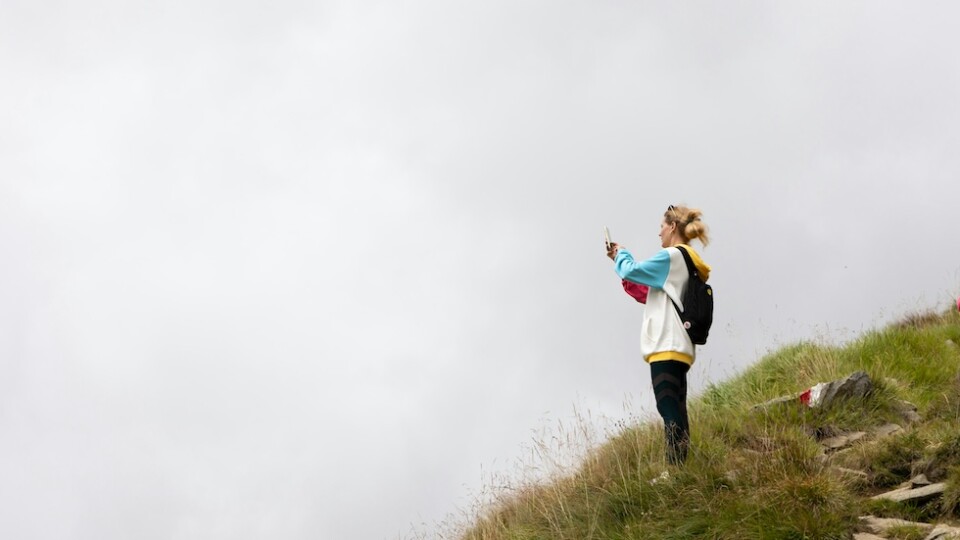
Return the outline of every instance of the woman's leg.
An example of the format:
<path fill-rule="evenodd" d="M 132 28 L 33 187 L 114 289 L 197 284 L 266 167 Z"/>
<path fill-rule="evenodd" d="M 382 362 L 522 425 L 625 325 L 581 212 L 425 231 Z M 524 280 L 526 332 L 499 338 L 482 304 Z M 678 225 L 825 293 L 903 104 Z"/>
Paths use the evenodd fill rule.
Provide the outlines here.
<path fill-rule="evenodd" d="M 667 459 L 672 464 L 679 464 L 685 461 L 689 444 L 689 424 L 686 407 L 686 396 L 687 390 L 686 375 L 690 365 L 677 361 L 658 361 L 650 364 L 652 383 L 656 399 L 657 409 L 663 419 L 665 431 L 667 448 Z"/>

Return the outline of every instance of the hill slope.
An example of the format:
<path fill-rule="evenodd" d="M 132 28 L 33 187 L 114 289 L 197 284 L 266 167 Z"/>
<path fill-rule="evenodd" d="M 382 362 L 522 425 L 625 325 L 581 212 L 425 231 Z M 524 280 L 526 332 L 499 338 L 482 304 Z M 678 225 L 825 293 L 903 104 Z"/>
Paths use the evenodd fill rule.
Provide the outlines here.
<path fill-rule="evenodd" d="M 551 481 L 511 487 L 458 536 L 463 539 L 728 539 L 848 539 L 865 526 L 858 518 L 864 514 L 950 524 L 960 515 L 960 316 L 955 313 L 917 315 L 882 330 L 871 332 L 842 348 L 806 343 L 790 346 L 764 358 L 741 376 L 710 388 L 689 404 L 692 432 L 691 458 L 683 468 L 667 466 L 663 457 L 662 425 L 655 423 L 627 427 L 590 453 L 576 471 Z M 826 407 L 807 408 L 794 401 L 758 410 L 754 406 L 782 395 L 793 395 L 820 382 L 836 380 L 861 370 L 867 372 L 875 387 L 866 397 L 838 401 Z M 877 502 L 869 497 L 894 487 L 920 473 L 947 486 L 943 496 L 920 503 Z M 903 524 L 884 533 L 889 538 L 925 538 L 926 530 Z M 868 433 L 845 448 L 826 448 L 823 443 L 840 434 Z M 876 428 L 894 423 L 903 428 L 892 434 L 879 434 Z M 906 411 L 904 401 L 915 405 L 920 419 Z"/>

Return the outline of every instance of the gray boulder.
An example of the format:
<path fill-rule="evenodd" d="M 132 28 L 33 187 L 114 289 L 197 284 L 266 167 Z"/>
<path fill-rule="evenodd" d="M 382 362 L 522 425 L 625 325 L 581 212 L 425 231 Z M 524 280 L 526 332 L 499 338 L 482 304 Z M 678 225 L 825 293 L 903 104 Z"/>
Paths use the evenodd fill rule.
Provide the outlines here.
<path fill-rule="evenodd" d="M 819 387 L 819 398 L 815 405 L 811 395 L 811 406 L 827 407 L 838 399 L 845 399 L 864 398 L 873 390 L 874 386 L 868 374 L 863 371 L 858 371 L 843 379 L 826 383 L 822 383 L 813 388 Z"/>

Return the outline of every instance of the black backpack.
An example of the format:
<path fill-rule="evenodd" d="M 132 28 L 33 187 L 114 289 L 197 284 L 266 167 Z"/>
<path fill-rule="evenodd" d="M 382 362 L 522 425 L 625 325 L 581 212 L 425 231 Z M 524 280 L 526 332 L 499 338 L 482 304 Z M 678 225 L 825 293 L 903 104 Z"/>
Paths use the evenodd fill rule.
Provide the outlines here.
<path fill-rule="evenodd" d="M 683 311 L 674 303 L 675 307 L 692 342 L 701 345 L 706 343 L 707 337 L 712 324 L 714 303 L 712 287 L 701 279 L 697 270 L 688 252 L 682 247 L 677 246 L 684 258 L 689 274 L 689 281 L 682 295 Z"/>

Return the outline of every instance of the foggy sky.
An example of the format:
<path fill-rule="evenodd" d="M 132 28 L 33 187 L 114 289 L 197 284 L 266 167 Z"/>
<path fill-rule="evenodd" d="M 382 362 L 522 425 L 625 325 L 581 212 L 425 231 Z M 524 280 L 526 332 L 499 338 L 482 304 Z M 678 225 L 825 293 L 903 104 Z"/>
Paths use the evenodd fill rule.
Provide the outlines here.
<path fill-rule="evenodd" d="M 716 324 L 690 375 L 694 391 L 740 372 L 770 350 L 803 338 L 839 343 L 915 310 L 943 307 L 960 293 L 960 246 L 955 237 L 960 168 L 960 41 L 954 28 L 960 9 L 949 2 L 676 3 L 672 2 L 284 2 L 177 2 L 160 5 L 4 1 L 0 24 L 0 251 L 0 537 L 24 539 L 396 538 L 437 529 L 437 522 L 468 509 L 491 476 L 529 462 L 530 447 L 552 430 L 574 430 L 577 414 L 601 431 L 618 420 L 648 417 L 653 408 L 647 368 L 638 354 L 642 308 L 624 295 L 600 244 L 602 227 L 641 258 L 658 250 L 658 220 L 669 203 L 701 207 L 714 242 L 703 251 L 717 295 Z"/>

